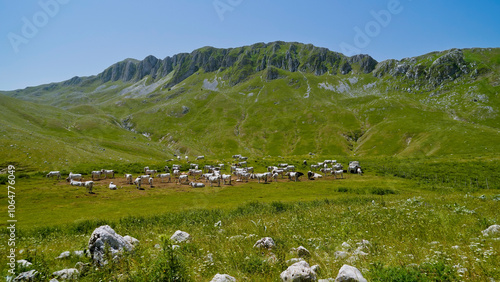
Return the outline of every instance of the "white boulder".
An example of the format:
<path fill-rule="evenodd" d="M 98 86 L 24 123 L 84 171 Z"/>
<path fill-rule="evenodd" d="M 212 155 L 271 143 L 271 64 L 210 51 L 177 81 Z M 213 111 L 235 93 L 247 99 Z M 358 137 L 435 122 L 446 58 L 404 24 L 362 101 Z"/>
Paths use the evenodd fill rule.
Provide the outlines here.
<path fill-rule="evenodd" d="M 55 258 L 57 259 L 61 259 L 68 258 L 70 256 L 70 252 L 68 251 L 64 251 L 66 252 L 62 252 L 58 257 Z"/>
<path fill-rule="evenodd" d="M 303 261 L 299 261 L 290 266 L 284 271 L 280 274 L 280 277 L 282 281 L 291 282 L 299 282 L 316 281 L 316 274 L 311 268 L 307 262 Z"/>
<path fill-rule="evenodd" d="M 189 233 L 182 231 L 178 230 L 171 236 L 170 240 L 174 241 L 178 243 L 190 240 L 191 238 L 190 234 L 187 234 Z"/>
<path fill-rule="evenodd" d="M 482 231 L 483 236 L 486 236 L 500 234 L 500 225 L 491 225 L 486 229 Z"/>
<path fill-rule="evenodd" d="M 275 247 L 275 243 L 273 239 L 270 237 L 266 237 L 262 238 L 255 243 L 253 247 L 256 248 L 263 248 L 270 249 L 274 247 Z"/>
<path fill-rule="evenodd" d="M 16 277 L 12 280 L 15 281 L 35 281 L 36 279 L 40 274 L 38 271 L 34 270 L 32 270 L 25 272 L 21 273 Z"/>
<path fill-rule="evenodd" d="M 57 278 L 64 280 L 77 279 L 79 275 L 79 271 L 75 268 L 71 268 L 69 269 L 64 269 L 59 271 L 53 272 L 53 275 Z"/>
<path fill-rule="evenodd" d="M 339 271 L 338 275 L 335 280 L 337 282 L 356 282 L 354 281 L 361 282 L 367 282 L 367 280 L 366 280 L 358 269 L 352 266 L 348 265 L 343 265 Z"/>
<path fill-rule="evenodd" d="M 210 282 L 235 282 L 236 280 L 235 278 L 227 274 L 221 274 L 217 273 Z"/>
<path fill-rule="evenodd" d="M 106 252 L 105 248 L 108 247 L 112 255 L 122 251 L 122 250 L 131 251 L 133 250 L 134 246 L 131 244 L 120 235 L 115 232 L 109 225 L 105 225 L 99 227 L 95 229 L 90 238 L 88 245 L 91 256 L 94 262 L 100 264 L 106 264 L 103 260 L 105 252 Z"/>
<path fill-rule="evenodd" d="M 29 267 L 33 264 L 32 263 L 24 259 L 20 260 L 17 260 L 17 264 L 22 267 Z"/>

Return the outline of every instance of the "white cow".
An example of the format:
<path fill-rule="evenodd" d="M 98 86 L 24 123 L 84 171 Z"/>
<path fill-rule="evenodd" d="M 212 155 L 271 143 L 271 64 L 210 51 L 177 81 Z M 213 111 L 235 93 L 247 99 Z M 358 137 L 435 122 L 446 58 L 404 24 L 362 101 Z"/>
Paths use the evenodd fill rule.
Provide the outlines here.
<path fill-rule="evenodd" d="M 170 168 L 167 166 L 164 167 L 165 172 L 168 172 L 166 173 L 170 172 Z"/>
<path fill-rule="evenodd" d="M 202 183 L 191 182 L 188 184 L 194 188 L 198 188 L 205 187 L 205 185 L 206 184 Z"/>
<path fill-rule="evenodd" d="M 282 163 L 278 164 L 278 167 L 280 167 L 284 168 L 288 166 L 288 164 L 286 163 Z"/>
<path fill-rule="evenodd" d="M 282 176 L 282 180 L 284 177 L 284 175 L 285 173 L 283 169 L 274 169 L 272 172 L 274 175 L 275 173 Z"/>
<path fill-rule="evenodd" d="M 206 157 L 202 156 L 197 156 L 196 160 L 204 159 Z"/>
<path fill-rule="evenodd" d="M 196 180 L 196 176 L 202 177 L 200 176 L 204 173 L 203 172 L 202 170 L 191 169 L 188 171 L 188 175 L 193 176 L 193 179 Z"/>
<path fill-rule="evenodd" d="M 293 171 L 295 171 L 295 166 L 291 165 L 288 166 L 283 169 L 288 172 Z"/>
<path fill-rule="evenodd" d="M 48 179 L 49 177 L 52 178 L 55 176 L 57 176 L 58 181 L 61 177 L 61 175 L 60 171 L 50 171 L 46 176 Z"/>
<path fill-rule="evenodd" d="M 336 163 L 336 164 L 332 166 L 334 170 L 341 170 L 343 169 L 343 165 L 340 163 Z"/>
<path fill-rule="evenodd" d="M 141 189 L 142 178 L 141 177 L 137 177 L 134 182 L 134 185 L 135 183 L 137 189 Z"/>
<path fill-rule="evenodd" d="M 324 173 L 324 174 L 326 178 L 327 173 L 328 174 L 332 175 L 333 173 L 333 169 L 331 168 L 321 168 L 320 171 Z"/>
<path fill-rule="evenodd" d="M 80 181 L 76 181 L 72 179 L 70 181 L 70 185 L 75 186 L 84 186 L 84 182 Z"/>
<path fill-rule="evenodd" d="M 336 176 L 340 176 L 343 180 L 343 170 L 336 170 L 333 172 L 336 179 L 339 178 Z"/>
<path fill-rule="evenodd" d="M 144 174 L 153 175 L 157 173 L 159 172 L 156 170 L 149 170 L 149 169 L 144 172 L 146 173 Z"/>
<path fill-rule="evenodd" d="M 208 179 L 209 182 L 211 187 L 213 186 L 213 183 L 217 183 L 220 188 L 220 176 L 210 176 Z"/>
<path fill-rule="evenodd" d="M 179 169 L 175 169 L 174 168 L 173 173 L 174 178 L 175 178 L 179 177 L 181 173 Z"/>
<path fill-rule="evenodd" d="M 178 183 L 181 184 L 182 182 L 189 183 L 189 179 L 187 174 L 183 174 L 179 176 L 178 179 Z"/>
<path fill-rule="evenodd" d="M 148 180 L 148 182 L 150 186 L 150 188 L 153 188 L 153 182 L 154 178 L 150 177 Z"/>
<path fill-rule="evenodd" d="M 82 174 L 74 174 L 71 172 L 70 171 L 68 178 L 66 178 L 66 181 L 70 182 L 72 180 L 79 180 L 81 181 L 83 179 Z"/>
<path fill-rule="evenodd" d="M 144 172 L 145 174 L 148 169 L 149 171 L 149 166 L 145 166 L 147 167 L 144 167 Z"/>
<path fill-rule="evenodd" d="M 319 165 L 312 164 L 311 166 L 310 166 L 312 171 L 314 171 L 318 170 L 319 166 Z"/>
<path fill-rule="evenodd" d="M 133 179 L 132 174 L 125 174 L 124 177 L 125 177 L 128 184 L 133 184 L 133 180 L 131 179 Z"/>
<path fill-rule="evenodd" d="M 93 182 L 95 179 L 94 179 L 96 176 L 97 180 L 100 180 L 101 174 L 102 174 L 101 171 L 92 171 L 91 173 Z"/>
<path fill-rule="evenodd" d="M 223 183 L 224 184 L 226 185 L 227 183 L 228 181 L 230 186 L 231 185 L 232 177 L 232 175 L 228 174 L 224 174 L 220 177 L 222 177 Z"/>
<path fill-rule="evenodd" d="M 273 181 L 278 182 L 278 173 L 273 173 L 272 176 Z"/>
<path fill-rule="evenodd" d="M 158 174 L 157 177 L 159 177 L 161 182 L 163 182 L 164 177 L 165 178 L 168 178 L 168 182 L 171 182 L 171 174 L 169 173 L 165 173 L 163 174 Z"/>
<path fill-rule="evenodd" d="M 313 180 L 318 178 L 322 178 L 323 176 L 323 175 L 310 171 L 309 171 L 307 175 L 308 175 L 308 179 Z"/>
<path fill-rule="evenodd" d="M 84 187 L 85 186 L 88 193 L 92 193 L 93 187 L 93 183 L 95 182 L 91 181 L 87 181 L 84 183 Z"/>
<path fill-rule="evenodd" d="M 108 170 L 102 169 L 101 171 L 101 175 L 102 173 L 105 177 L 106 180 L 107 178 L 108 177 L 106 176 L 111 175 L 111 178 L 114 178 L 114 172 L 115 174 L 114 170 Z"/>
<path fill-rule="evenodd" d="M 363 173 L 361 169 L 361 168 L 358 167 L 357 170 L 357 174 L 359 175 L 363 175 Z"/>
<path fill-rule="evenodd" d="M 117 190 L 117 185 L 116 185 L 112 182 L 110 182 L 109 187 L 110 190 Z"/>
<path fill-rule="evenodd" d="M 253 179 L 257 179 L 259 184 L 262 179 L 265 182 L 263 183 L 267 183 L 268 173 L 259 173 L 255 174 L 252 174 L 251 178 Z"/>
<path fill-rule="evenodd" d="M 286 174 L 289 178 L 289 180 L 294 180 L 296 182 L 300 179 L 298 178 L 304 174 L 300 172 L 287 172 Z"/>

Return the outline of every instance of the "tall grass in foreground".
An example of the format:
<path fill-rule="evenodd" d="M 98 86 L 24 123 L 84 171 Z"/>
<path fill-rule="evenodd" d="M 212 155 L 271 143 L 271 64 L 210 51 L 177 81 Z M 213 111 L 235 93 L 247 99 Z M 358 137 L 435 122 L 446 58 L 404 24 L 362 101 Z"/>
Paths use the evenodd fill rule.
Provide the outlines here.
<path fill-rule="evenodd" d="M 251 202 L 230 210 L 202 209 L 144 217 L 140 216 L 130 216 L 111 221 L 97 221 L 91 220 L 48 228 L 25 229 L 19 237 L 19 248 L 23 251 L 17 256 L 30 260 L 48 281 L 53 271 L 73 267 L 78 262 L 90 263 L 90 259 L 72 256 L 61 260 L 54 259 L 63 251 L 83 250 L 86 246 L 91 232 L 99 225 L 110 224 L 120 235 L 130 235 L 140 240 L 140 244 L 133 253 L 124 254 L 120 261 L 112 261 L 104 267 L 88 267 L 80 276 L 80 281 L 208 281 L 217 273 L 227 273 L 242 281 L 279 281 L 279 274 L 291 263 L 286 261 L 297 256 L 289 250 L 302 245 L 311 252 L 311 257 L 306 259 L 310 265 L 316 264 L 320 266 L 319 278 L 336 277 L 338 271 L 343 264 L 355 265 L 369 281 L 486 281 L 500 278 L 500 237 L 484 237 L 481 232 L 490 225 L 499 222 L 498 195 L 487 193 L 483 196 L 446 191 L 437 191 L 422 190 L 415 196 L 393 194 L 387 191 L 374 190 L 371 196 L 333 200 L 320 200 L 305 202 Z M 168 239 L 178 229 L 188 232 L 193 237 L 189 243 L 181 243 L 179 248 L 173 249 Z M 271 236 L 278 246 L 271 251 L 254 249 L 253 244 L 263 236 Z M 363 251 L 367 253 L 355 255 L 355 250 L 363 239 L 371 243 Z M 345 251 L 349 256 L 342 258 L 337 256 L 336 251 Z M 0 263 L 5 266 L 4 246 Z"/>

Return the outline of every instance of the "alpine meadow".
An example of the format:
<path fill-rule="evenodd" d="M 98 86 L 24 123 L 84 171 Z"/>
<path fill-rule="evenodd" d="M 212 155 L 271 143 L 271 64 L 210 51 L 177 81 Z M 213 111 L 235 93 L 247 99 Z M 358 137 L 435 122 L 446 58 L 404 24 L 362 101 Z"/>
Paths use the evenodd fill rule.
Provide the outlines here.
<path fill-rule="evenodd" d="M 500 281 L 500 48 L 451 49 L 400 60 L 377 61 L 369 55 L 348 56 L 309 44 L 277 41 L 227 49 L 205 47 L 161 59 L 153 56 L 119 61 L 98 74 L 12 91 L 0 91 L 0 183 L 16 194 L 2 193 L 0 268 L 2 277 L 14 281 L 78 280 L 85 281 Z M 16 221 L 14 234 L 8 226 L 14 216 Z M 16 245 L 3 244 L 13 237 Z"/>

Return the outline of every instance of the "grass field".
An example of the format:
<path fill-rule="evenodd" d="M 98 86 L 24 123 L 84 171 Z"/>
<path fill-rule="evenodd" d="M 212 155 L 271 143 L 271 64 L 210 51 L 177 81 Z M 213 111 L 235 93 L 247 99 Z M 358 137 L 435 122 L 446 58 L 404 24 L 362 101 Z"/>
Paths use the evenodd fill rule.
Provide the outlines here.
<path fill-rule="evenodd" d="M 172 183 L 155 183 L 155 187 L 140 191 L 125 183 L 121 175 L 112 181 L 120 187 L 117 191 L 111 191 L 106 187 L 110 180 L 96 181 L 95 194 L 86 194 L 83 188 L 70 187 L 65 181 L 48 180 L 37 173 L 27 174 L 17 181 L 17 259 L 27 258 L 48 279 L 54 271 L 73 267 L 77 261 L 90 262 L 90 258 L 71 256 L 65 259 L 54 259 L 63 251 L 85 250 L 92 230 L 107 223 L 122 235 L 130 235 L 140 240 L 140 244 L 133 253 L 126 254 L 121 260 L 99 268 L 91 268 L 80 276 L 80 281 L 169 281 L 168 277 L 178 276 L 179 281 L 208 281 L 217 273 L 227 273 L 241 281 L 279 281 L 279 274 L 290 264 L 286 261 L 297 256 L 289 251 L 301 245 L 311 251 L 311 257 L 306 258 L 310 265 L 320 264 L 319 278 L 335 277 L 342 264 L 349 264 L 358 268 L 369 281 L 484 281 L 500 279 L 500 241 L 498 236 L 484 237 L 481 232 L 489 226 L 500 222 L 500 190 L 469 186 L 452 187 L 452 183 L 441 181 L 423 181 L 417 177 L 403 177 L 397 173 L 382 174 L 374 169 L 362 176 L 345 174 L 345 179 L 328 178 L 312 181 L 289 182 L 286 178 L 277 183 L 259 184 L 254 181 L 196 189 Z M 193 239 L 174 251 L 170 251 L 168 239 L 177 229 L 190 233 Z M 262 251 L 251 248 L 256 240 L 266 236 L 272 237 L 278 245 L 273 251 Z M 371 244 L 365 251 L 367 255 L 355 255 L 356 244 L 367 239 Z M 5 265 L 7 248 L 2 244 L 0 264 Z M 336 251 L 346 251 L 348 255 L 344 258 L 336 257 Z M 418 167 L 425 171 L 425 165 L 432 161 L 421 161 Z M 6 230 L 2 224 L 2 238 L 7 239 Z M 417 175 L 416 166 L 407 168 Z M 6 202 L 6 197 L 2 195 L 0 201 Z M 2 223 L 7 221 L 2 213 Z M 17 271 L 27 270 L 19 266 Z M 344 241 L 352 247 L 345 247 Z"/>

